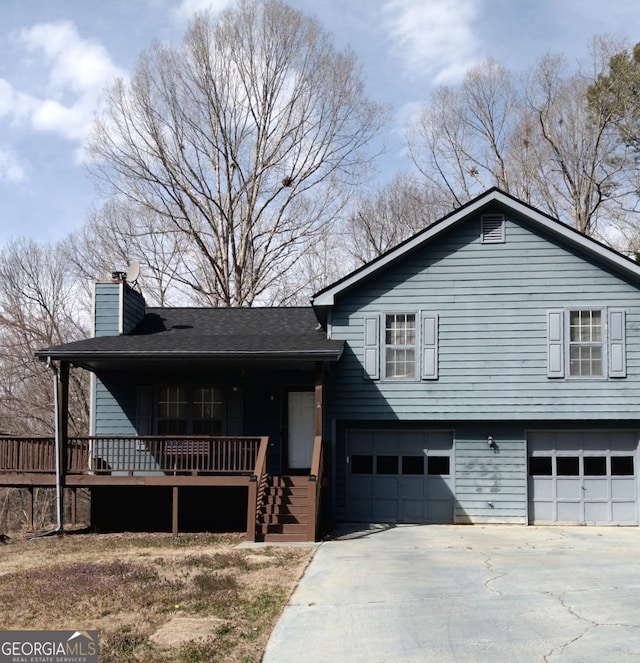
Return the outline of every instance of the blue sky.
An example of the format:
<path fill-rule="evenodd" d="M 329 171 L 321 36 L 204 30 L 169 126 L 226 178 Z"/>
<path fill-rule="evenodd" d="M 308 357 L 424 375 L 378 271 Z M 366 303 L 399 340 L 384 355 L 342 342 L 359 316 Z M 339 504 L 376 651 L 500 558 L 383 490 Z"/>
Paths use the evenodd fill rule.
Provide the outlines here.
<path fill-rule="evenodd" d="M 210 6 L 214 11 L 231 3 L 224 0 L 0 0 L 0 247 L 10 239 L 24 236 L 56 241 L 81 226 L 96 194 L 85 169 L 83 147 L 104 86 L 117 76 L 127 77 L 134 67 L 138 54 L 155 40 L 179 43 L 192 12 Z M 401 127 L 437 83 L 457 84 L 468 67 L 490 56 L 517 70 L 525 70 L 547 51 L 563 52 L 570 62 L 585 56 L 590 37 L 606 34 L 625 39 L 631 44 L 640 41 L 640 2 L 634 0 L 406 0 L 290 0 L 291 5 L 318 18 L 334 36 L 338 47 L 350 46 L 361 63 L 371 97 L 392 106 L 394 116 L 385 137 L 388 150 L 383 178 L 408 166 L 403 156 Z"/>

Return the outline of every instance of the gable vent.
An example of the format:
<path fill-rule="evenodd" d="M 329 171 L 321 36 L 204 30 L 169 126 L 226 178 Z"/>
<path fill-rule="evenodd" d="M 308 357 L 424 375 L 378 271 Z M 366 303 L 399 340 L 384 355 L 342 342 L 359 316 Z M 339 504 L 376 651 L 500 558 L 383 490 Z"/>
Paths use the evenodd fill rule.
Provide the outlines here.
<path fill-rule="evenodd" d="M 482 215 L 481 220 L 482 243 L 505 243 L 505 224 L 504 215 L 498 214 L 490 214 L 488 215 Z"/>

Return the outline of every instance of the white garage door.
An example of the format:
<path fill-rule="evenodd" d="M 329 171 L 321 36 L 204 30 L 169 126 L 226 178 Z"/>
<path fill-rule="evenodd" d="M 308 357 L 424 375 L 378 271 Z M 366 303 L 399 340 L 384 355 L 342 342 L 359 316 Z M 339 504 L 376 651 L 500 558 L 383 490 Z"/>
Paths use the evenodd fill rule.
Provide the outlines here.
<path fill-rule="evenodd" d="M 347 518 L 353 521 L 372 522 L 453 523 L 453 436 L 450 431 L 440 432 L 410 431 L 359 430 L 347 432 L 348 467 L 347 472 Z"/>
<path fill-rule="evenodd" d="M 528 470 L 529 522 L 533 524 L 584 524 L 603 525 L 607 524 L 630 525 L 638 524 L 636 459 L 638 443 L 638 431 L 610 431 L 554 432 L 541 431 L 528 433 Z"/>

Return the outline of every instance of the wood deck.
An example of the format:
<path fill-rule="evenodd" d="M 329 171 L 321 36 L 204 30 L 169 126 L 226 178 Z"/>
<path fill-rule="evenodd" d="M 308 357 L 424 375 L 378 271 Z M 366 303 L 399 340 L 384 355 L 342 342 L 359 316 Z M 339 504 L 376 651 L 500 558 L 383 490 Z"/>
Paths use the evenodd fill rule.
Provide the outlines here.
<path fill-rule="evenodd" d="M 247 522 L 247 540 L 262 538 L 269 479 L 266 462 L 268 437 L 216 437 L 94 436 L 69 438 L 61 450 L 59 461 L 62 487 L 71 489 L 99 487 L 150 486 L 172 487 L 173 491 L 172 531 L 176 536 L 179 530 L 178 515 L 179 488 L 196 486 L 207 487 L 245 486 L 248 491 Z M 0 437 L 0 487 L 53 487 L 57 484 L 55 439 L 42 437 Z M 322 468 L 322 439 L 316 436 L 311 473 L 307 479 L 309 499 L 306 503 L 307 514 L 300 518 L 296 541 L 316 539 Z M 289 527 L 285 535 L 292 536 L 293 528 Z"/>

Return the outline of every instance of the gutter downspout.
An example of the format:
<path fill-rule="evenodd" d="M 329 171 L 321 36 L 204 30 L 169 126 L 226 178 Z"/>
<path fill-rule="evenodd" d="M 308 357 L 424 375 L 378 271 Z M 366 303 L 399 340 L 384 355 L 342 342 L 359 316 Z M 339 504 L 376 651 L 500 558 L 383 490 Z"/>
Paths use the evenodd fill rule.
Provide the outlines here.
<path fill-rule="evenodd" d="M 56 501 L 56 527 L 52 530 L 32 536 L 30 539 L 39 538 L 59 534 L 63 532 L 62 495 L 62 471 L 61 464 L 59 403 L 59 392 L 58 371 L 56 367 L 48 356 L 46 364 L 52 370 L 53 376 L 54 416 L 54 443 L 55 465 Z"/>

